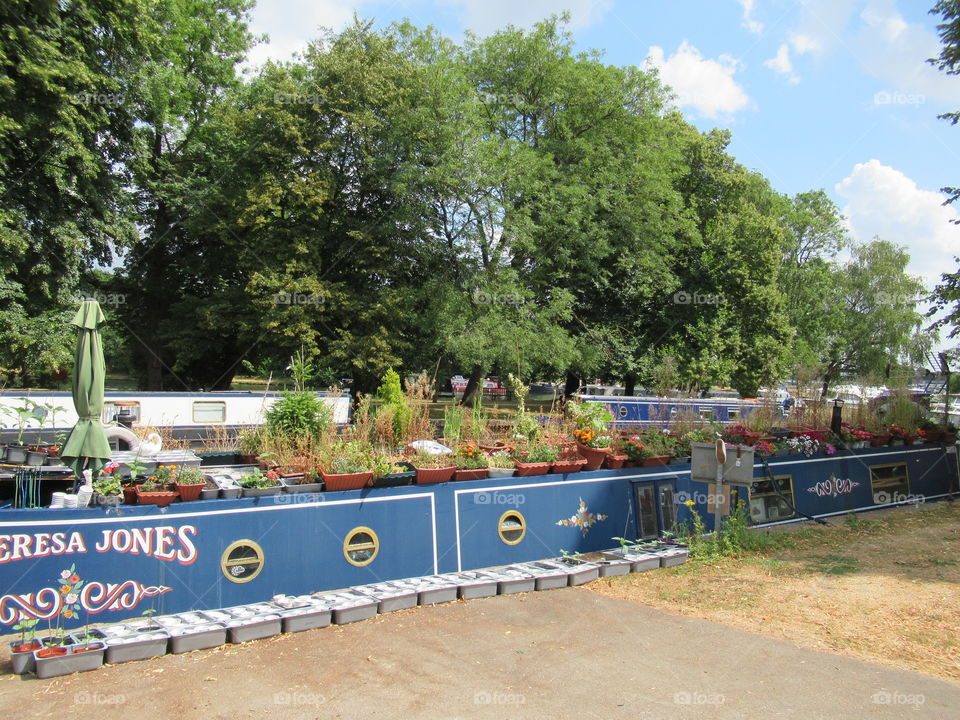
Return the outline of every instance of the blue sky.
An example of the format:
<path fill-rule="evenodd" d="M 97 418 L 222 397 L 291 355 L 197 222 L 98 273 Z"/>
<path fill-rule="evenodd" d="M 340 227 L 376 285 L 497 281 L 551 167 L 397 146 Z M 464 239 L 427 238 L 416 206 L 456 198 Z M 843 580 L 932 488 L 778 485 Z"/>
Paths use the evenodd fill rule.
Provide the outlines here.
<path fill-rule="evenodd" d="M 468 29 L 483 36 L 509 24 L 527 26 L 548 15 L 569 10 L 577 48 L 604 50 L 606 62 L 618 65 L 655 65 L 676 94 L 676 103 L 690 121 L 705 131 L 713 127 L 729 128 L 734 135 L 730 150 L 741 163 L 766 175 L 778 191 L 789 194 L 823 187 L 842 209 L 854 238 L 867 241 L 876 235 L 907 247 L 912 255 L 910 269 L 931 286 L 942 272 L 956 268 L 952 256 L 960 254 L 960 227 L 947 221 L 960 217 L 960 208 L 943 207 L 939 187 L 960 184 L 960 127 L 935 119 L 938 113 L 960 109 L 960 77 L 942 74 L 924 60 L 939 53 L 934 17 L 927 13 L 935 0 L 510 0 L 407 0 L 403 2 L 367 2 L 363 0 L 260 0 L 253 12 L 253 31 L 270 34 L 271 42 L 255 49 L 252 60 L 287 59 L 314 37 L 319 26 L 342 28 L 355 12 L 382 25 L 405 18 L 421 26 L 432 25 L 456 40 Z"/>

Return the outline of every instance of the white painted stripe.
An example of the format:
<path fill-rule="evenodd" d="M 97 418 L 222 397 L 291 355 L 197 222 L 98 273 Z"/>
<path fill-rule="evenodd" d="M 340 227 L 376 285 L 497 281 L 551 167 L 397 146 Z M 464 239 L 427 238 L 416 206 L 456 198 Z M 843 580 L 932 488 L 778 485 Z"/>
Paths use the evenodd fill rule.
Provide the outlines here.
<path fill-rule="evenodd" d="M 41 524 L 45 526 L 79 525 L 109 523 L 150 522 L 166 521 L 170 522 L 188 518 L 231 515 L 262 512 L 285 511 L 318 507 L 326 507 L 377 502 L 388 502 L 422 498 L 431 498 L 432 506 L 434 493 L 415 493 L 414 494 L 377 498 L 364 498 L 304 503 L 279 504 L 260 507 L 227 509 L 211 511 L 140 516 L 126 516 L 55 520 L 51 520 L 45 517 L 29 521 L 20 521 L 0 522 L 0 528 L 28 526 Z"/>
<path fill-rule="evenodd" d="M 433 570 L 434 574 L 438 574 L 438 553 L 437 530 L 437 525 L 435 505 L 435 497 L 434 493 L 429 493 L 431 507 L 432 527 L 433 562 Z"/>
<path fill-rule="evenodd" d="M 460 525 L 459 502 L 459 495 L 456 491 L 454 494 L 455 506 L 455 534 L 457 562 L 457 571 L 461 573 L 462 569 L 461 547 L 460 538 Z"/>

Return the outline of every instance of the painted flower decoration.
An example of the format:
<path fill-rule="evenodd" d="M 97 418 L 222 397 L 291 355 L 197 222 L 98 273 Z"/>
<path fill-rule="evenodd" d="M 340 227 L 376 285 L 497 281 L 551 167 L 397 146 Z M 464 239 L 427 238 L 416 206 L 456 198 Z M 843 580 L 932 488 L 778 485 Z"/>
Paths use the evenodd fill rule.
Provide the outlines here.
<path fill-rule="evenodd" d="M 78 599 L 78 595 L 75 593 L 69 593 L 65 599 L 65 603 L 72 604 L 76 603 Z"/>
<path fill-rule="evenodd" d="M 71 570 L 63 570 L 60 575 L 61 579 L 65 580 L 71 576 Z"/>
<path fill-rule="evenodd" d="M 577 513 L 569 518 L 562 519 L 556 523 L 559 526 L 575 527 L 579 529 L 584 537 L 588 534 L 590 527 L 596 523 L 607 519 L 607 516 L 602 514 L 589 512 L 587 508 L 587 504 L 581 497 L 579 500 L 579 507 Z"/>

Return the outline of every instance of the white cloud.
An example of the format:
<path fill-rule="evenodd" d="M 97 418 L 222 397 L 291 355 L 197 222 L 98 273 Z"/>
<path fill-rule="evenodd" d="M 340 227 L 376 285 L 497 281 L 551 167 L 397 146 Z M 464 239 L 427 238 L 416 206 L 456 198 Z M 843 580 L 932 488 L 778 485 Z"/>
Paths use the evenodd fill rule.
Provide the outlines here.
<path fill-rule="evenodd" d="M 764 61 L 763 65 L 778 73 L 786 76 L 789 83 L 794 84 L 798 83 L 800 79 L 794 72 L 790 56 L 789 46 L 786 44 L 781 44 L 778 51 L 774 57 Z"/>
<path fill-rule="evenodd" d="M 552 15 L 560 15 L 565 10 L 571 14 L 570 29 L 576 29 L 586 27 L 600 21 L 613 6 L 613 0 L 566 0 L 561 3 L 551 0 L 441 0 L 443 4 L 457 7 L 463 27 L 480 36 L 486 36 L 509 25 L 527 27 Z"/>
<path fill-rule="evenodd" d="M 353 13 L 362 4 L 362 0 L 261 0 L 252 10 L 251 31 L 256 34 L 268 33 L 270 42 L 256 46 L 250 53 L 248 65 L 260 65 L 268 59 L 284 61 L 291 59 L 293 54 L 304 50 L 308 43 L 319 36 L 321 27 L 325 27 L 340 30 L 352 20 Z"/>
<path fill-rule="evenodd" d="M 960 253 L 960 226 L 950 223 L 960 217 L 956 208 L 942 205 L 944 196 L 937 192 L 919 188 L 914 180 L 892 167 L 883 165 L 877 158 L 855 165 L 850 175 L 834 186 L 838 195 L 847 201 L 843 211 L 853 237 L 865 242 L 876 236 L 907 247 L 911 256 L 909 271 L 921 276 L 929 288 L 937 283 L 942 273 L 956 268 L 952 258 Z"/>
<path fill-rule="evenodd" d="M 679 105 L 689 107 L 710 118 L 734 113 L 750 105 L 750 98 L 733 77 L 741 65 L 736 59 L 728 55 L 721 55 L 716 60 L 704 58 L 698 49 L 684 40 L 674 54 L 667 58 L 662 47 L 651 46 L 646 62 L 657 69 L 663 82 L 671 87 Z"/>
<path fill-rule="evenodd" d="M 811 35 L 800 33 L 794 33 L 789 36 L 789 41 L 798 55 L 810 54 L 819 55 L 823 50 L 823 45 L 820 39 Z"/>
<path fill-rule="evenodd" d="M 751 33 L 758 34 L 762 33 L 764 27 L 763 23 L 758 21 L 753 18 L 753 12 L 755 8 L 755 0 L 737 0 L 743 9 L 742 18 L 742 26 L 749 30 Z"/>
<path fill-rule="evenodd" d="M 876 0 L 859 14 L 863 25 L 851 42 L 861 66 L 870 74 L 886 82 L 889 91 L 924 97 L 934 101 L 953 104 L 960 103 L 960 86 L 955 77 L 942 73 L 925 61 L 929 58 L 937 56 L 940 51 L 939 39 L 932 30 L 917 23 L 907 23 L 894 7 L 888 8 L 883 0 Z"/>

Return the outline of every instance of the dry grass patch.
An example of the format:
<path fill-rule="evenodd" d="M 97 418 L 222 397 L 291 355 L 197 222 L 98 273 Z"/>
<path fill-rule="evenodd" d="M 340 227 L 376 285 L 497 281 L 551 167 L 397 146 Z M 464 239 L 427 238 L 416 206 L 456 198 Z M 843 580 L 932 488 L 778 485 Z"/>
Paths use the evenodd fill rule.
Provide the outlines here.
<path fill-rule="evenodd" d="M 859 515 L 830 526 L 799 529 L 783 537 L 787 547 L 729 558 L 696 560 L 675 569 L 604 579 L 589 586 L 600 594 L 637 601 L 675 613 L 712 620 L 810 648 L 819 649 L 960 681 L 960 504 L 940 503 L 934 505 L 902 508 L 875 519 Z"/>

